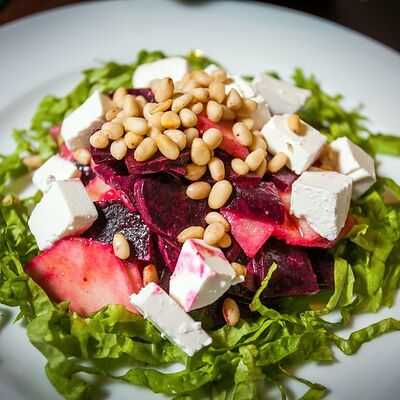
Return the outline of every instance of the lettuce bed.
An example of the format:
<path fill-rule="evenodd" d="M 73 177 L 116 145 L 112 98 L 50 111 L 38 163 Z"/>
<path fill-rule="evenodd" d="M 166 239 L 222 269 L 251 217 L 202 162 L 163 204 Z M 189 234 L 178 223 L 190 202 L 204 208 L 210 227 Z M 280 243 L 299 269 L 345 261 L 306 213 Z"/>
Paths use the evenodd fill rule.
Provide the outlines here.
<path fill-rule="evenodd" d="M 36 243 L 27 226 L 28 211 L 40 198 L 40 194 L 21 201 L 12 196 L 7 196 L 9 183 L 29 171 L 21 159 L 29 154 L 39 154 L 45 159 L 58 150 L 49 133 L 50 127 L 61 122 L 64 116 L 81 104 L 94 89 L 109 92 L 120 86 L 130 87 L 132 73 L 137 65 L 163 58 L 163 53 L 142 51 L 134 64 L 125 65 L 109 62 L 97 68 L 84 71 L 84 80 L 69 94 L 63 98 L 48 96 L 42 100 L 33 118 L 30 130 L 20 130 L 13 133 L 17 146 L 13 154 L 6 156 L 0 155 L 0 193 L 3 200 L 0 206 L 0 303 L 21 309 L 18 318 L 26 320 L 29 339 L 47 358 L 46 373 L 55 388 L 67 399 L 87 399 L 91 397 L 91 387 L 84 379 L 85 374 L 92 374 L 148 387 L 155 392 L 162 392 L 176 399 L 207 398 L 244 400 L 257 398 L 260 386 L 277 387 L 285 400 L 284 378 L 294 378 L 309 387 L 302 399 L 322 399 L 327 392 L 325 387 L 294 376 L 288 371 L 295 362 L 333 360 L 332 348 L 336 346 L 346 354 L 353 354 L 364 343 L 384 333 L 400 329 L 400 320 L 387 319 L 351 334 L 347 340 L 334 334 L 335 327 L 348 325 L 353 313 L 379 310 L 383 306 L 392 306 L 400 280 L 400 214 L 397 206 L 385 204 L 383 194 L 386 186 L 399 198 L 400 188 L 392 179 L 382 178 L 357 202 L 352 203 L 352 213 L 358 217 L 359 224 L 353 227 L 348 236 L 333 249 L 335 260 L 335 289 L 306 297 L 286 298 L 279 312 L 262 305 L 260 297 L 274 271 L 272 267 L 249 307 L 259 315 L 249 320 L 242 320 L 234 327 L 227 326 L 210 332 L 214 344 L 190 358 L 160 336 L 158 331 L 147 321 L 126 311 L 121 306 L 108 306 L 86 319 L 67 311 L 67 304 L 54 304 L 43 290 L 24 273 L 22 266 L 39 252 Z M 301 114 L 303 119 L 326 134 L 329 140 L 345 135 L 373 155 L 380 153 L 400 156 L 400 137 L 382 134 L 374 135 L 365 127 L 365 119 L 358 110 L 346 111 L 341 106 L 341 95 L 332 96 L 324 93 L 314 77 L 307 77 L 300 69 L 296 69 L 292 80 L 298 86 L 310 89 L 314 94 Z M 184 363 L 185 370 L 175 373 L 163 373 L 156 370 L 158 366 L 175 362 Z M 209 65 L 210 60 L 191 53 L 187 57 L 195 70 Z M 327 322 L 323 317 L 333 310 L 339 310 L 342 319 L 336 323 Z M 116 375 L 114 371 L 121 364 L 135 366 L 123 375 Z"/>

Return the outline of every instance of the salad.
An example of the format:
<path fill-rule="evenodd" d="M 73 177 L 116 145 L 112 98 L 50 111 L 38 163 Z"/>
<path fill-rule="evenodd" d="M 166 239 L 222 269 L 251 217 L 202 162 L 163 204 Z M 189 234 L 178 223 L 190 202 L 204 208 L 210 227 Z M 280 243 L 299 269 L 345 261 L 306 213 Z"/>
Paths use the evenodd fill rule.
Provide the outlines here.
<path fill-rule="evenodd" d="M 18 318 L 25 320 L 30 341 L 47 359 L 46 376 L 65 399 L 91 399 L 92 387 L 84 376 L 93 375 L 144 386 L 173 398 L 257 399 L 276 387 L 286 399 L 285 380 L 294 378 L 306 386 L 303 399 L 322 399 L 329 389 L 294 375 L 293 366 L 301 362 L 332 361 L 335 346 L 348 355 L 355 353 L 361 345 L 386 332 L 400 329 L 400 320 L 386 319 L 341 338 L 335 329 L 349 324 L 354 314 L 392 306 L 399 283 L 400 216 L 397 202 L 386 202 L 387 192 L 399 200 L 400 188 L 393 180 L 375 175 L 376 153 L 400 156 L 400 137 L 369 132 L 358 110 L 344 111 L 340 97 L 325 94 L 316 80 L 296 68 L 290 84 L 274 73 L 262 73 L 249 77 L 233 75 L 197 51 L 181 57 L 167 57 L 161 52 L 141 51 L 133 64 L 123 65 L 113 62 L 85 71 L 83 80 L 64 99 L 48 95 L 40 102 L 29 130 L 15 130 L 16 151 L 0 157 L 0 249 L 0 303 L 21 309 Z M 31 171 L 37 194 L 22 199 L 12 193 L 13 181 Z M 180 364 L 179 372 L 166 372 L 164 366 Z M 327 315 L 337 313 L 335 322 Z M 123 374 L 116 372 L 122 366 L 126 367 Z"/>

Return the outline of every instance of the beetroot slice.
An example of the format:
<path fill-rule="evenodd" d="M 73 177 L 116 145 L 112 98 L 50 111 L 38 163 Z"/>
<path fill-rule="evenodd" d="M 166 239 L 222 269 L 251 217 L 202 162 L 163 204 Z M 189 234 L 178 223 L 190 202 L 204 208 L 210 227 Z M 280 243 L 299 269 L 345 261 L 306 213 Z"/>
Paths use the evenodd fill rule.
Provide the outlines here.
<path fill-rule="evenodd" d="M 241 185 L 235 184 L 235 193 L 232 199 L 223 210 L 226 210 L 234 213 L 239 216 L 253 219 L 257 221 L 277 224 L 281 224 L 284 222 L 285 208 L 273 183 L 269 182 L 261 182 L 257 187 L 253 188 L 246 185 Z"/>
<path fill-rule="evenodd" d="M 294 246 L 289 246 L 282 241 L 271 239 L 265 244 L 261 250 L 247 265 L 248 272 L 244 284 L 249 290 L 254 291 L 258 289 L 273 263 L 276 263 L 277 267 L 273 275 L 269 284 L 263 293 L 263 297 L 268 298 L 288 296 L 305 295 L 315 293 L 319 291 L 319 287 L 317 283 L 317 278 L 314 272 L 309 258 L 305 250 Z"/>
<path fill-rule="evenodd" d="M 134 185 L 134 190 L 135 204 L 145 223 L 155 233 L 172 237 L 174 240 L 182 230 L 190 226 L 197 225 L 205 227 L 205 216 L 210 210 L 207 204 L 207 200 L 191 200 L 186 194 L 186 186 L 180 179 L 168 174 L 159 174 L 137 180 Z"/>
<path fill-rule="evenodd" d="M 181 245 L 175 240 L 169 237 L 159 235 L 157 239 L 158 249 L 162 258 L 165 264 L 172 273 L 175 268 L 181 249 Z"/>
<path fill-rule="evenodd" d="M 120 201 L 106 201 L 97 203 L 98 218 L 89 230 L 85 232 L 84 236 L 106 244 L 112 244 L 113 238 L 115 233 L 120 232 L 124 234 L 130 245 L 131 249 L 131 255 L 130 259 L 145 261 L 151 261 L 154 256 L 154 243 L 153 236 L 149 229 L 144 223 L 139 214 L 128 210 Z"/>
<path fill-rule="evenodd" d="M 138 96 L 140 95 L 144 97 L 147 101 L 148 102 L 154 102 L 155 100 L 154 95 L 151 89 L 152 88 L 127 88 L 127 93 L 131 95 Z M 112 99 L 115 91 L 110 91 L 107 95 Z"/>
<path fill-rule="evenodd" d="M 159 156 L 150 160 L 143 162 L 139 162 L 135 160 L 134 156 L 132 151 L 129 151 L 125 159 L 126 166 L 130 174 L 141 175 L 151 174 L 158 173 L 164 171 L 170 171 L 179 175 L 185 175 L 185 166 L 189 163 L 190 155 L 189 149 L 185 151 L 181 152 L 179 156 L 176 160 L 170 160 L 163 156 Z"/>
<path fill-rule="evenodd" d="M 333 255 L 329 253 L 326 249 L 316 248 L 307 248 L 306 250 L 308 255 L 310 259 L 315 273 L 317 277 L 318 284 L 321 288 L 332 287 L 334 284 L 334 259 Z"/>
<path fill-rule="evenodd" d="M 292 184 L 300 177 L 286 167 L 285 167 L 278 171 L 279 172 L 273 173 L 267 172 L 264 179 L 273 182 L 276 187 L 279 191 L 286 192 L 291 190 Z"/>

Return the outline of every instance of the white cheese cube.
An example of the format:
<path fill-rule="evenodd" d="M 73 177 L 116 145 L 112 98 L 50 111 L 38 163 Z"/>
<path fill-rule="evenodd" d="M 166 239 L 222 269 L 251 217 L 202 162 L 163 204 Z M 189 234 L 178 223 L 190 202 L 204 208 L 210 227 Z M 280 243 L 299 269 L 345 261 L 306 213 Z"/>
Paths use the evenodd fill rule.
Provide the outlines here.
<path fill-rule="evenodd" d="M 332 149 L 337 153 L 338 159 L 338 170 L 340 173 L 348 175 L 353 180 L 353 191 L 352 198 L 357 199 L 369 189 L 376 181 L 374 159 L 361 148 L 346 137 L 340 137 L 330 144 Z"/>
<path fill-rule="evenodd" d="M 187 355 L 191 356 L 203 347 L 211 344 L 212 340 L 208 334 L 201 328 L 201 323 L 195 321 L 160 287 L 156 283 L 151 282 L 141 289 L 139 293 L 134 295 L 130 296 L 130 303 L 141 312 L 145 318 L 152 322 L 153 325 L 174 344 L 182 349 Z"/>
<path fill-rule="evenodd" d="M 57 154 L 48 159 L 42 166 L 35 171 L 32 177 L 32 182 L 37 188 L 43 192 L 47 192 L 50 186 L 54 181 L 65 180 L 79 177 L 81 173 L 75 164 L 63 158 Z"/>
<path fill-rule="evenodd" d="M 33 210 L 28 222 L 29 227 L 36 240 L 40 250 L 50 247 L 54 242 L 68 236 L 81 234 L 91 226 L 98 216 L 97 210 L 86 191 L 84 186 L 80 180 L 68 180 L 66 181 L 57 181 L 52 184 L 48 192 L 43 195 L 43 197 Z"/>
<path fill-rule="evenodd" d="M 311 95 L 311 91 L 306 89 L 299 88 L 293 85 L 265 74 L 258 74 L 253 79 L 252 83 L 255 88 L 263 97 L 268 104 L 273 115 L 278 114 L 290 114 L 297 113 L 305 104 Z"/>
<path fill-rule="evenodd" d="M 327 140 L 319 131 L 302 121 L 304 130 L 301 136 L 291 131 L 288 126 L 289 113 L 282 115 L 274 115 L 262 129 L 263 135 L 267 143 L 268 149 L 272 154 L 283 152 L 288 156 L 288 160 L 287 167 L 297 174 L 300 174 L 309 168 L 315 162 Z"/>
<path fill-rule="evenodd" d="M 236 274 L 220 249 L 208 245 L 202 240 L 191 239 L 186 241 L 182 248 L 173 274 L 170 279 L 170 294 L 182 307 L 186 312 L 206 306 L 214 302 L 219 298 L 230 288 L 232 281 L 236 278 Z"/>
<path fill-rule="evenodd" d="M 84 103 L 65 118 L 61 127 L 61 135 L 63 138 L 67 147 L 72 151 L 82 148 L 87 148 L 89 145 L 89 138 L 94 125 L 98 124 L 98 121 L 103 119 L 104 115 L 108 109 L 112 108 L 112 102 L 109 97 L 96 90 Z"/>
<path fill-rule="evenodd" d="M 166 77 L 170 77 L 175 82 L 181 79 L 185 73 L 190 71 L 190 65 L 186 59 L 179 57 L 171 57 L 160 60 L 140 65 L 136 69 L 132 78 L 133 87 L 138 88 L 149 87 L 150 82 L 155 79 L 161 79 Z"/>
<path fill-rule="evenodd" d="M 335 172 L 326 171 L 316 172 L 305 171 L 293 184 L 291 198 L 291 212 L 298 218 L 304 218 L 313 229 L 321 236 L 329 240 L 335 240 L 344 226 L 347 218 L 351 199 L 352 187 L 352 180 L 348 176 Z"/>

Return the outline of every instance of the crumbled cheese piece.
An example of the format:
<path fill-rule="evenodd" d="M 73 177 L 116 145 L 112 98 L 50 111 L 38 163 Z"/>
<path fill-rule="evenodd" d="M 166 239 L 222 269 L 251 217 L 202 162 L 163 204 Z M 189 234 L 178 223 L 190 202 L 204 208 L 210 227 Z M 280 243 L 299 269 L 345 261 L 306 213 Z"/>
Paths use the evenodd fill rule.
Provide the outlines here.
<path fill-rule="evenodd" d="M 210 246 L 202 240 L 190 239 L 184 243 L 175 268 L 170 280 L 170 295 L 182 306 L 185 311 L 189 311 L 203 307 L 214 302 L 224 294 L 228 290 L 236 276 L 236 275 L 230 264 L 226 259 L 221 249 Z"/>
<path fill-rule="evenodd" d="M 373 158 L 362 149 L 346 137 L 342 137 L 333 141 L 330 145 L 333 150 L 337 153 L 338 169 L 340 173 L 345 174 L 351 178 L 353 182 L 353 193 L 352 195 L 353 199 L 357 199 L 369 189 L 376 181 L 375 167 Z"/>
<path fill-rule="evenodd" d="M 132 78 L 133 87 L 140 88 L 149 87 L 150 82 L 155 79 L 161 79 L 169 76 L 175 82 L 181 79 L 185 73 L 190 71 L 190 65 L 186 59 L 179 57 L 171 57 L 149 63 L 139 65 L 135 71 Z"/>
<path fill-rule="evenodd" d="M 40 250 L 50 247 L 54 242 L 68 236 L 80 234 L 89 228 L 98 217 L 97 211 L 93 203 L 89 197 L 81 181 L 77 180 L 55 181 L 47 192 L 33 210 L 28 222 L 29 227 L 37 242 Z"/>
<path fill-rule="evenodd" d="M 52 182 L 61 180 L 65 180 L 79 177 L 81 173 L 75 164 L 63 158 L 57 154 L 48 159 L 42 166 L 35 171 L 32 177 L 32 181 L 35 186 L 43 192 L 47 192 Z"/>
<path fill-rule="evenodd" d="M 265 74 L 258 74 L 253 79 L 252 83 L 255 88 L 263 97 L 268 104 L 273 115 L 278 114 L 293 114 L 298 112 L 305 104 L 311 95 L 311 91 L 306 89 L 299 88 L 286 82 L 277 79 Z"/>
<path fill-rule="evenodd" d="M 151 282 L 141 289 L 139 293 L 134 295 L 130 296 L 130 303 L 141 312 L 145 318 L 152 322 L 155 327 L 166 337 L 173 343 L 182 349 L 187 355 L 191 356 L 203 347 L 211 344 L 212 340 L 208 334 L 201 328 L 201 323 L 195 321 L 160 287 L 156 283 Z"/>
<path fill-rule="evenodd" d="M 309 168 L 315 162 L 323 148 L 327 140 L 319 131 L 302 121 L 303 131 L 301 135 L 295 133 L 290 130 L 288 124 L 289 114 L 279 116 L 275 115 L 269 121 L 261 130 L 267 143 L 268 149 L 272 154 L 283 152 L 288 156 L 288 161 L 287 166 L 297 174 L 300 174 Z"/>
<path fill-rule="evenodd" d="M 291 211 L 297 218 L 304 218 L 313 229 L 321 236 L 329 240 L 335 240 L 344 226 L 347 218 L 351 199 L 352 187 L 352 181 L 350 177 L 336 172 L 325 171 L 321 172 L 313 171 L 314 172 L 306 171 L 293 183 L 291 198 Z"/>
<path fill-rule="evenodd" d="M 61 135 L 63 138 L 67 147 L 72 151 L 82 148 L 87 148 L 89 145 L 89 140 L 93 126 L 98 124 L 98 121 L 103 119 L 105 114 L 108 109 L 112 108 L 112 102 L 109 97 L 96 90 L 84 103 L 65 118 L 61 127 Z"/>

